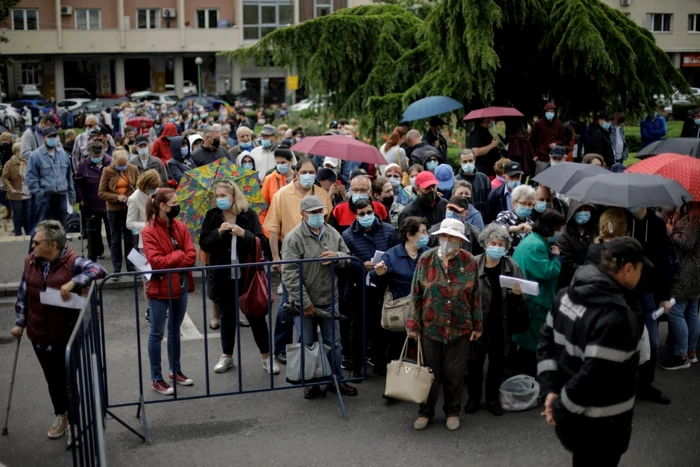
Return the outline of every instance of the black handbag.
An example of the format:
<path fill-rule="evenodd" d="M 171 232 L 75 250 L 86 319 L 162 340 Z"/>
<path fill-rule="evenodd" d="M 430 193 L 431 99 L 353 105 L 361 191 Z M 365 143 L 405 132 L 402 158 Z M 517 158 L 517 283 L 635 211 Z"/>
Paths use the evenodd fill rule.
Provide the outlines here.
<path fill-rule="evenodd" d="M 523 333 L 529 329 L 530 323 L 530 317 L 523 295 L 518 295 L 509 291 L 506 296 L 507 304 L 507 311 L 508 331 L 511 335 Z"/>

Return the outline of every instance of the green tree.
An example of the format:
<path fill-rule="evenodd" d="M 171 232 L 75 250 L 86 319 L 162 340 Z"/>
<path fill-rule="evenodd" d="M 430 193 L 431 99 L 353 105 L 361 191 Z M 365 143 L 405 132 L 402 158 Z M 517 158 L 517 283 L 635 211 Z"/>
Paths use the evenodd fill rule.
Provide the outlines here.
<path fill-rule="evenodd" d="M 423 20 L 404 6 L 416 3 L 409 0 L 395 0 L 397 5 L 373 5 L 341 10 L 331 15 L 271 32 L 253 46 L 228 53 L 231 59 L 260 64 L 271 63 L 289 69 L 296 68 L 305 87 L 317 94 L 328 94 L 330 110 L 339 115 L 359 115 L 365 130 L 398 123 L 403 109 L 414 100 L 431 95 L 448 95 L 464 103 L 466 110 L 489 105 L 513 105 L 528 116 L 537 116 L 546 100 L 554 100 L 562 111 L 569 115 L 583 115 L 603 109 L 642 113 L 652 105 L 654 94 L 671 95 L 673 88 L 684 90 L 688 85 L 665 53 L 656 46 L 653 35 L 616 10 L 596 0 L 440 0 Z"/>

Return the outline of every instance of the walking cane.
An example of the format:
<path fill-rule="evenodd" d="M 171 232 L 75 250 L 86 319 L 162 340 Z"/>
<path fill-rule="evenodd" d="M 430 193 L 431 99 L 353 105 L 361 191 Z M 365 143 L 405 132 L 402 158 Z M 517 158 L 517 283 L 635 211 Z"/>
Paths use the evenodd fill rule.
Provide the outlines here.
<path fill-rule="evenodd" d="M 6 412 L 5 422 L 4 426 L 2 430 L 2 435 L 7 437 L 8 433 L 8 423 L 14 384 L 17 364 L 21 340 L 21 337 L 17 339 L 17 342 L 14 355 L 14 360 L 12 372 L 10 382 L 10 386 L 7 405 Z"/>

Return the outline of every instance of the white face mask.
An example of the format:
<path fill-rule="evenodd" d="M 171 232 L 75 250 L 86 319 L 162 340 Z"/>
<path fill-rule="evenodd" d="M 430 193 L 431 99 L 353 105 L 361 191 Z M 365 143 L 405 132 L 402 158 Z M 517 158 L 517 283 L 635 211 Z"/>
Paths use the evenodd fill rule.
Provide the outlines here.
<path fill-rule="evenodd" d="M 450 240 L 446 239 L 440 239 L 439 242 L 440 250 L 443 255 L 449 255 L 455 252 L 459 248 L 459 244 Z"/>

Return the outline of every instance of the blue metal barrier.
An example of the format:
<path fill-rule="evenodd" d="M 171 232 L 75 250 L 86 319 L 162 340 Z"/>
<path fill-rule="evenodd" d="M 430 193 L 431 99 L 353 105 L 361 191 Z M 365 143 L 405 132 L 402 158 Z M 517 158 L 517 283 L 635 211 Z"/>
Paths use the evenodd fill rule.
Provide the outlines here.
<path fill-rule="evenodd" d="M 138 279 L 146 273 L 140 272 L 126 272 L 113 274 L 105 278 L 99 286 L 100 296 L 105 282 L 114 277 L 128 276 L 132 278 L 135 304 L 134 311 L 137 349 L 138 389 L 139 397 L 137 401 L 114 403 L 110 402 L 107 373 L 106 345 L 104 332 L 105 322 L 104 302 L 100 301 L 95 302 L 99 309 L 101 344 L 97 350 L 103 375 L 101 379 L 105 413 L 120 423 L 145 442 L 149 442 L 148 426 L 146 415 L 146 405 L 196 399 L 294 389 L 311 386 L 334 385 L 343 417 L 347 419 L 347 412 L 339 386 L 340 382 L 362 382 L 366 377 L 366 346 L 367 342 L 365 269 L 363 264 L 362 287 L 363 347 L 362 359 L 364 363 L 362 377 L 337 379 L 335 372 L 335 357 L 331 360 L 332 376 L 326 381 L 306 381 L 304 366 L 304 354 L 302 345 L 301 360 L 301 384 L 277 385 L 271 370 L 269 387 L 249 389 L 243 389 L 243 381 L 241 355 L 240 312 L 238 305 L 240 295 L 239 282 L 243 276 L 240 270 L 263 268 L 268 282 L 267 290 L 268 296 L 272 296 L 271 270 L 273 265 L 299 264 L 300 290 L 305 286 L 303 276 L 304 264 L 317 262 L 330 263 L 330 280 L 335 283 L 337 263 L 362 262 L 358 257 L 339 257 L 319 258 L 288 261 L 252 263 L 156 270 L 149 272 L 153 274 L 168 274 L 169 310 L 172 310 L 173 298 L 171 278 L 173 273 L 183 274 L 189 271 L 201 271 L 203 334 L 205 374 L 205 394 L 186 396 L 178 396 L 178 385 L 173 381 L 174 395 L 148 401 L 144 397 L 144 390 L 141 337 L 141 314 L 139 308 L 139 295 L 141 291 Z M 207 272 L 232 268 L 236 270 L 233 290 L 235 307 L 236 338 L 238 391 L 212 392 L 210 385 L 209 355 L 208 348 L 209 339 L 207 327 Z M 141 418 L 143 435 L 117 416 L 110 409 L 137 406 L 136 418 Z M 274 331 L 273 327 L 272 310 L 273 302 L 269 301 L 267 306 L 268 340 L 270 351 L 270 369 L 274 364 L 273 341 Z M 331 300 L 331 310 L 337 309 L 338 300 L 336 287 L 332 287 Z M 300 328 L 299 342 L 306 346 L 302 320 Z M 332 328 L 331 346 L 333 354 L 335 350 L 334 344 L 336 336 L 334 324 Z M 303 293 L 298 305 L 301 315 L 308 305 L 303 303 Z M 175 326 L 175 320 L 168 319 L 168 326 Z M 333 319 L 338 320 L 340 313 L 332 313 Z M 179 334 L 180 329 L 170 329 Z M 174 342 L 169 341 L 167 345 L 174 346 Z M 280 375 L 284 374 L 281 368 Z"/>

